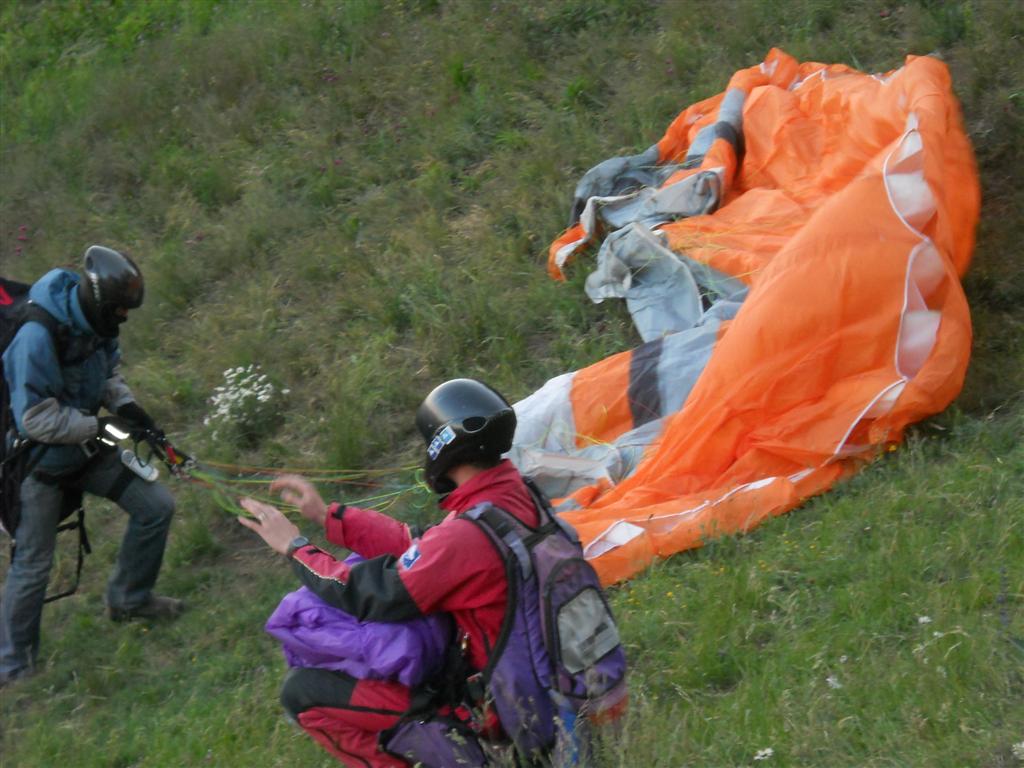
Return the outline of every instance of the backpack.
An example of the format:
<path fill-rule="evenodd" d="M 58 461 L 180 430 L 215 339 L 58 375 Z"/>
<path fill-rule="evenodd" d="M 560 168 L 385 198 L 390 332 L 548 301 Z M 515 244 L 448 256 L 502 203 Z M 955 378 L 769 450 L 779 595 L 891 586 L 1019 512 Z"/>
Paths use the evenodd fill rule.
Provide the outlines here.
<path fill-rule="evenodd" d="M 548 765 L 576 765 L 587 756 L 589 724 L 614 720 L 624 709 L 627 699 L 625 654 L 614 619 L 593 567 L 585 560 L 579 539 L 572 527 L 557 516 L 537 487 L 525 477 L 539 513 L 539 526 L 532 530 L 501 508 L 485 502 L 462 515 L 485 532 L 505 563 L 508 586 L 508 606 L 496 646 L 485 669 L 469 681 L 471 698 L 490 701 L 518 756 L 530 764 L 536 761 Z M 428 719 L 414 718 L 384 735 L 386 752 L 429 766 L 480 766 L 490 764 L 482 747 L 469 730 L 452 718 L 436 717 Z"/>
<path fill-rule="evenodd" d="M 0 529 L 11 538 L 11 561 L 13 562 L 17 544 L 15 536 L 21 517 L 20 488 L 22 481 L 32 470 L 40 454 L 32 450 L 35 444 L 32 440 L 18 439 L 10 406 L 10 394 L 0 357 Z M 23 324 L 30 321 L 38 322 L 47 329 L 54 341 L 59 360 L 68 363 L 68 330 L 45 310 L 29 301 L 28 296 L 30 285 L 0 277 L 0 356 L 5 351 Z M 75 580 L 69 590 L 45 597 L 45 603 L 73 594 L 79 583 L 85 554 L 91 553 L 86 531 L 80 493 L 66 492 L 62 521 L 77 512 L 76 520 L 61 523 L 57 532 L 76 529 L 80 532 Z"/>
<path fill-rule="evenodd" d="M 486 503 L 465 514 L 487 534 L 505 561 L 509 587 L 509 605 L 498 643 L 482 676 L 503 727 L 519 753 L 527 757 L 553 751 L 564 760 L 586 745 L 586 724 L 615 718 L 624 708 L 627 696 L 625 655 L 618 630 L 595 570 L 586 560 L 575 529 L 556 515 L 539 489 L 526 478 L 540 516 L 540 525 L 533 531 L 508 512 Z"/>

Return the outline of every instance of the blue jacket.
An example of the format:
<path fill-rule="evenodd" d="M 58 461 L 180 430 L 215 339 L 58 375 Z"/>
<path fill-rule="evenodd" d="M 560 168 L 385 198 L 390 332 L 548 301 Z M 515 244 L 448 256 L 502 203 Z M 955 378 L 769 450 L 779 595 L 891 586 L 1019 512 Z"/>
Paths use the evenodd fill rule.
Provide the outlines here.
<path fill-rule="evenodd" d="M 120 354 L 117 340 L 98 337 L 86 319 L 78 299 L 79 275 L 68 270 L 53 269 L 32 286 L 28 297 L 69 330 L 67 346 L 80 362 L 62 364 L 50 332 L 38 322 L 27 322 L 21 327 L 3 355 L 4 372 L 11 394 L 11 408 L 18 431 L 23 436 L 48 445 L 37 467 L 55 473 L 71 472 L 83 466 L 87 459 L 79 444 L 95 437 L 98 426 L 97 413 L 102 405 L 112 411 L 134 399 L 117 370 Z"/>

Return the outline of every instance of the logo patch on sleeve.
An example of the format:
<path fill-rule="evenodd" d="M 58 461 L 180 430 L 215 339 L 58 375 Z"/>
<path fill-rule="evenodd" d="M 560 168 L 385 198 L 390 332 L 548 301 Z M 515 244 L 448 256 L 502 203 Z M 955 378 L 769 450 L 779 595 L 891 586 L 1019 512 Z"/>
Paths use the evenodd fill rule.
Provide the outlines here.
<path fill-rule="evenodd" d="M 414 542 L 405 553 L 402 554 L 399 560 L 401 567 L 405 570 L 410 569 L 417 561 L 420 557 L 421 553 L 418 546 L 418 542 Z"/>

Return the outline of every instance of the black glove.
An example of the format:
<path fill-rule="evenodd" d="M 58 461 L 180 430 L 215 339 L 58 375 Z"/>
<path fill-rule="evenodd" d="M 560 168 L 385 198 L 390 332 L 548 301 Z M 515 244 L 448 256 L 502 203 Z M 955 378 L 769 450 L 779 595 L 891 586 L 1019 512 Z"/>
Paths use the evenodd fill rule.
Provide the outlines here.
<path fill-rule="evenodd" d="M 98 417 L 97 439 L 112 445 L 119 441 L 128 437 L 133 433 L 133 426 L 124 419 L 117 416 Z"/>
<path fill-rule="evenodd" d="M 131 401 L 119 407 L 117 411 L 118 416 L 128 421 L 134 426 L 133 433 L 141 431 L 147 432 L 160 440 L 164 439 L 165 435 L 145 410 L 135 402 Z"/>

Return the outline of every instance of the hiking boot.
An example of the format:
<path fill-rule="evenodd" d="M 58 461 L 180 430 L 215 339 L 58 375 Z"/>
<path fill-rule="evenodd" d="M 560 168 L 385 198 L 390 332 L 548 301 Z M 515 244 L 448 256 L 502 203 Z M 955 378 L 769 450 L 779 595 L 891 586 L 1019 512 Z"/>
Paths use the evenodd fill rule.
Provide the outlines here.
<path fill-rule="evenodd" d="M 30 677 L 35 673 L 32 667 L 25 667 L 18 670 L 4 674 L 0 674 L 0 688 L 6 687 L 18 681 L 24 680 Z"/>
<path fill-rule="evenodd" d="M 107 607 L 107 615 L 113 622 L 124 622 L 137 619 L 148 620 L 173 620 L 179 617 L 185 610 L 185 603 L 181 600 L 166 596 L 151 594 L 145 603 L 132 608 Z"/>

